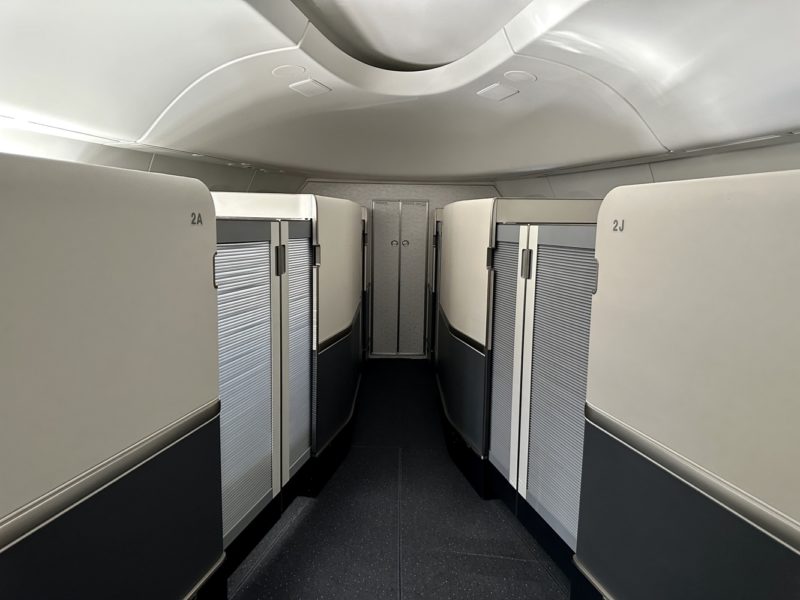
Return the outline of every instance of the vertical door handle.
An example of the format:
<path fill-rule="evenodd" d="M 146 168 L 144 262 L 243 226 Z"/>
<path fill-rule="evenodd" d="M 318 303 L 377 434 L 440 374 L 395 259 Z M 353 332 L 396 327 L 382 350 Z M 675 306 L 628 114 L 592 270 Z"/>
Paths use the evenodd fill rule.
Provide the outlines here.
<path fill-rule="evenodd" d="M 522 256 L 520 273 L 520 277 L 524 279 L 531 279 L 532 271 L 532 249 L 522 249 Z"/>
<path fill-rule="evenodd" d="M 398 240 L 392 240 L 391 242 L 391 246 L 398 246 Z"/>
<path fill-rule="evenodd" d="M 403 240 L 402 243 L 403 246 L 405 247 L 409 246 L 409 241 L 407 240 Z"/>

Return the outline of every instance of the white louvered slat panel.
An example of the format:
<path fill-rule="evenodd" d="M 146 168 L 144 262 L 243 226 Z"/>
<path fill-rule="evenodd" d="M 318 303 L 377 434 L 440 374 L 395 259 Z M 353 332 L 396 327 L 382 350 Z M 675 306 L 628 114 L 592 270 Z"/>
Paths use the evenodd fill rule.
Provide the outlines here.
<path fill-rule="evenodd" d="M 593 249 L 540 245 L 538 251 L 535 294 L 529 442 L 527 499 L 574 550 L 577 536 L 583 444 L 585 403 L 592 293 L 596 267 Z"/>
<path fill-rule="evenodd" d="M 309 453 L 311 442 L 311 422 L 312 300 L 312 257 L 309 239 L 290 239 L 287 244 L 287 262 L 289 321 L 289 426 L 290 446 L 289 459 L 290 469 L 295 468 L 297 461 Z"/>
<path fill-rule="evenodd" d="M 489 457 L 493 464 L 508 478 L 512 424 L 514 345 L 516 308 L 519 243 L 498 241 L 494 254 L 493 264 L 495 275 L 495 285 L 493 299 L 491 390 L 490 436 Z"/>
<path fill-rule="evenodd" d="M 268 242 L 219 244 L 216 260 L 216 274 L 218 289 L 219 365 L 222 477 L 223 534 L 230 533 L 272 489 L 272 399 L 270 297 L 270 246 Z"/>

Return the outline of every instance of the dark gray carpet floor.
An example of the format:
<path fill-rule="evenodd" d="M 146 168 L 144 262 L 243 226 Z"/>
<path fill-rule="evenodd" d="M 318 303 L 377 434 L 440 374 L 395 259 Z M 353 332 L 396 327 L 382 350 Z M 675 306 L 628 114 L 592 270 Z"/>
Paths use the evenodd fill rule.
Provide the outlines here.
<path fill-rule="evenodd" d="M 341 598 L 346 599 L 434 598 L 483 599 L 568 599 L 568 580 L 501 501 L 484 501 L 477 495 L 449 458 L 442 433 L 435 379 L 429 363 L 421 360 L 372 360 L 365 367 L 355 419 L 353 445 L 347 457 L 317 498 L 297 498 L 269 533 L 228 580 L 228 597 L 234 600 Z"/>

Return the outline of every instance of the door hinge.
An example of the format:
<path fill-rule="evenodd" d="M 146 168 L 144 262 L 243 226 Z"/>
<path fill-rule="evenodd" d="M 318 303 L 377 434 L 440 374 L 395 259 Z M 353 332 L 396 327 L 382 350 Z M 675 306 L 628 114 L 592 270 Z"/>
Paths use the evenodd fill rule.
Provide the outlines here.
<path fill-rule="evenodd" d="M 276 276 L 281 276 L 286 273 L 286 245 L 280 245 L 275 247 L 275 254 Z"/>
<path fill-rule="evenodd" d="M 438 249 L 439 248 L 440 238 L 439 233 L 434 233 L 432 240 L 432 245 L 434 249 Z"/>
<path fill-rule="evenodd" d="M 531 279 L 532 271 L 532 261 L 533 249 L 523 249 L 522 251 L 521 262 L 520 277 L 524 279 Z"/>
<path fill-rule="evenodd" d="M 489 247 L 487 249 L 486 267 L 489 269 L 493 268 L 494 256 L 494 254 L 495 248 Z"/>
<path fill-rule="evenodd" d="M 596 294 L 598 290 L 599 272 L 599 261 L 594 257 L 595 268 L 594 273 L 594 279 L 592 289 L 592 295 Z"/>

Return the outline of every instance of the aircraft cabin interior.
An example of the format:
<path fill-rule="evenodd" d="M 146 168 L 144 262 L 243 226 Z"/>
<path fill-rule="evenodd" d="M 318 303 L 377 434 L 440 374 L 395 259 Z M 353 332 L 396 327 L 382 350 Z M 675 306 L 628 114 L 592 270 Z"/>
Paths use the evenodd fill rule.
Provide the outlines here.
<path fill-rule="evenodd" d="M 0 0 L 0 600 L 384 600 L 800 600 L 800 1 L 787 0 Z"/>

